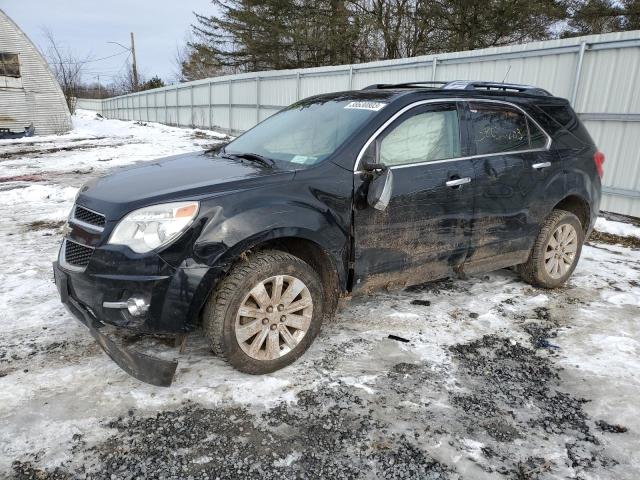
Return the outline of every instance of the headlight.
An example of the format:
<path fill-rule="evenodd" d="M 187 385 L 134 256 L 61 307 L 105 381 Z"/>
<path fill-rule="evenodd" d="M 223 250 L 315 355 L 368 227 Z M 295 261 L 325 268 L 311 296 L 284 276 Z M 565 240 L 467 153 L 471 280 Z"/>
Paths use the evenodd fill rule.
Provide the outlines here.
<path fill-rule="evenodd" d="M 188 227 L 196 216 L 199 206 L 199 202 L 174 202 L 147 207 L 131 212 L 120 221 L 112 233 L 108 243 L 128 246 L 137 253 L 145 253 L 163 246 L 178 238 Z"/>

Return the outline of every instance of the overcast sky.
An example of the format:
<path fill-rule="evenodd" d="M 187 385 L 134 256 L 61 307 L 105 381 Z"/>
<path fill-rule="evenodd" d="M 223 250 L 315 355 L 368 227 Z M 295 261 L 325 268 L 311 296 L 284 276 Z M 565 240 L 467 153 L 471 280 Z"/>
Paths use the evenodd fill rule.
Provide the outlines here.
<path fill-rule="evenodd" d="M 130 42 L 130 32 L 134 31 L 138 66 L 139 71 L 147 78 L 157 74 L 165 80 L 172 80 L 175 75 L 174 59 L 177 45 L 182 45 L 194 19 L 193 12 L 212 14 L 214 9 L 209 0 L 24 0 L 0 0 L 0 8 L 19 25 L 35 44 L 42 49 L 47 45 L 43 35 L 43 28 L 50 30 L 60 44 L 71 49 L 77 56 L 97 59 L 122 52 L 124 53 L 111 58 L 86 64 L 86 81 L 100 74 L 102 83 L 109 83 L 110 77 L 122 72 L 128 53 L 116 45 L 106 43 L 112 40 L 128 46 Z"/>

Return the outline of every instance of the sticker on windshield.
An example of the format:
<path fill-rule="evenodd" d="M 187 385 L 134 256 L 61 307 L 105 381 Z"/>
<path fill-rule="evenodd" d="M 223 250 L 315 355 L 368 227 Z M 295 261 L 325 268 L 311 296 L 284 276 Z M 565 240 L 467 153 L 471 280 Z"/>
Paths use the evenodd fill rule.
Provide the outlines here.
<path fill-rule="evenodd" d="M 290 159 L 290 162 L 300 164 L 311 164 L 315 162 L 316 161 L 316 157 L 301 155 L 295 155 L 294 157 Z"/>
<path fill-rule="evenodd" d="M 386 103 L 367 101 L 353 101 L 348 104 L 343 108 L 348 109 L 361 109 L 366 110 L 379 111 L 387 105 Z"/>

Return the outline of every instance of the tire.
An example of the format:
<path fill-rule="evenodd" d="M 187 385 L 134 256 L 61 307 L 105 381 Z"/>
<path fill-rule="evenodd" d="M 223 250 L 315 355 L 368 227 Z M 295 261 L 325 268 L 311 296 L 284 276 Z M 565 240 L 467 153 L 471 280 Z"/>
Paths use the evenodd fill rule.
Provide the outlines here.
<path fill-rule="evenodd" d="M 532 285 L 544 288 L 556 288 L 564 284 L 573 272 L 579 260 L 584 239 L 584 231 L 581 223 L 577 216 L 570 212 L 562 210 L 554 210 L 544 222 L 534 244 L 527 262 L 517 267 L 522 279 Z"/>
<path fill-rule="evenodd" d="M 320 277 L 306 262 L 288 253 L 272 250 L 266 250 L 249 255 L 248 260 L 234 266 L 228 276 L 222 280 L 206 304 L 203 315 L 203 327 L 214 353 L 224 358 L 236 369 L 251 374 L 264 374 L 278 370 L 292 363 L 306 351 L 320 331 L 324 312 L 324 293 Z M 240 306 L 247 315 L 240 316 Z M 277 294 L 280 290 L 281 299 Z"/>

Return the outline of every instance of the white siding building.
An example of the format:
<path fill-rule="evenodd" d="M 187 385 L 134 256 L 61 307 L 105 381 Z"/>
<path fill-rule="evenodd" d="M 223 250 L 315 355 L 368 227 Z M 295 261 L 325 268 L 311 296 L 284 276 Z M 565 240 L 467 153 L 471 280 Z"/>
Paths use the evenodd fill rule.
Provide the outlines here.
<path fill-rule="evenodd" d="M 24 133 L 27 128 L 37 135 L 57 134 L 67 131 L 71 128 L 71 118 L 62 92 L 46 61 L 26 35 L 4 12 L 0 9 L 0 138 L 9 132 L 15 134 Z"/>

